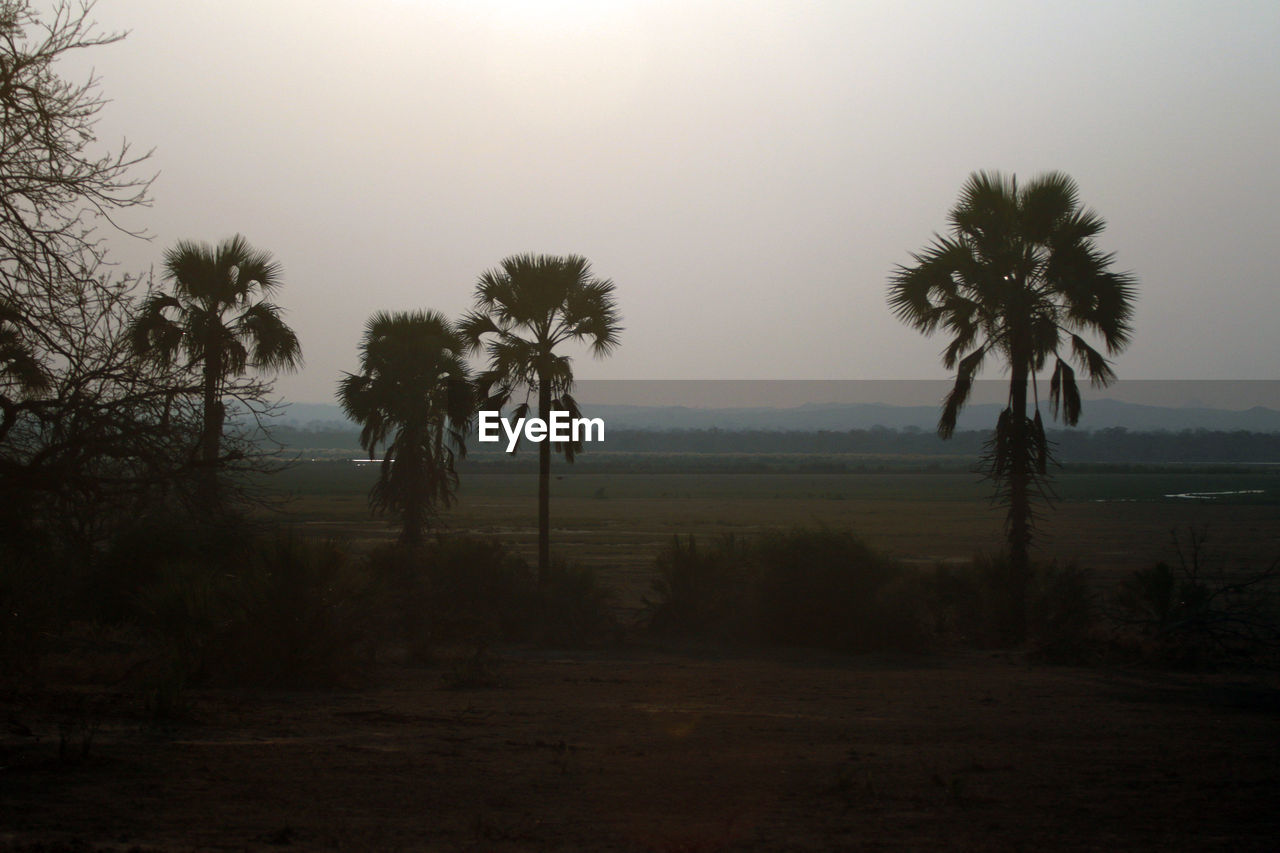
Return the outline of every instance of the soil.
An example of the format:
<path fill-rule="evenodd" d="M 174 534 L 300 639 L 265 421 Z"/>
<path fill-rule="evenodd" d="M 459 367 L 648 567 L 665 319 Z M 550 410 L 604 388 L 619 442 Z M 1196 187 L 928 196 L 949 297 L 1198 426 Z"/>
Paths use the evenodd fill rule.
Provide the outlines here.
<path fill-rule="evenodd" d="M 969 653 L 893 658 L 647 647 L 582 652 L 506 649 L 481 659 L 425 666 L 383 665 L 372 683 L 344 690 L 190 691 L 184 720 L 149 723 L 129 697 L 67 694 L 9 704 L 9 731 L 0 744 L 0 850 L 577 850 L 664 851 L 775 850 L 1275 850 L 1280 844 L 1280 691 L 1274 677 L 1040 666 L 1013 654 Z M 83 761 L 79 748 L 88 729 L 97 729 Z M 59 721 L 69 750 L 59 758 Z"/>

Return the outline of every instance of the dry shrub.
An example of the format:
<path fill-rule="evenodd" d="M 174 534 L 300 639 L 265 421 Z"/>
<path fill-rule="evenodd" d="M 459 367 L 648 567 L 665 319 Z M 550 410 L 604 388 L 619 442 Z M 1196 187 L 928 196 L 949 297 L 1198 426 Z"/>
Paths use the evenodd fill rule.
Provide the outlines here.
<path fill-rule="evenodd" d="M 858 651 L 923 649 L 931 645 L 930 610 L 926 605 L 930 593 L 926 579 L 871 549 L 850 531 L 797 528 L 746 541 L 729 536 L 702 550 L 693 538 L 675 540 L 657 556 L 653 600 L 648 601 L 651 628 L 662 633 Z"/>
<path fill-rule="evenodd" d="M 1112 594 L 1110 611 L 1115 648 L 1154 663 L 1192 668 L 1242 664 L 1280 665 L 1280 559 L 1262 569 L 1243 567 L 1228 571 L 1207 550 L 1207 530 L 1190 528 L 1172 532 L 1176 562 L 1163 562 L 1131 572 Z"/>

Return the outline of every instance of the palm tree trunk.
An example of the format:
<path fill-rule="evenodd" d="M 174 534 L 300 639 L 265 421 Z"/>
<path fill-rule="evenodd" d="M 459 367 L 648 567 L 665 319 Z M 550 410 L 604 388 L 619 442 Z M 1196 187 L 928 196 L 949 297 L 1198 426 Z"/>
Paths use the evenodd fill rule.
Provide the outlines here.
<path fill-rule="evenodd" d="M 1031 518 L 1030 501 L 1031 460 L 1029 450 L 1027 406 L 1028 358 L 1014 357 L 1012 365 L 1010 400 L 1012 433 L 1009 478 L 1008 540 L 1010 549 L 1010 587 L 1011 608 L 1009 630 L 1009 641 L 1018 642 L 1025 638 L 1026 628 L 1027 594 L 1030 577 L 1029 551 Z"/>
<path fill-rule="evenodd" d="M 538 583 L 540 591 L 546 587 L 550 561 L 549 538 L 549 515 L 551 444 L 549 440 L 544 440 L 539 445 L 538 527 L 539 531 L 538 548 Z M 546 381 L 540 376 L 539 381 L 539 417 L 549 422 L 551 402 L 550 390 Z"/>
<path fill-rule="evenodd" d="M 430 483 L 430 462 L 423 450 L 423 436 L 415 429 L 407 429 L 400 439 L 395 464 L 401 466 L 397 471 L 403 475 L 403 482 L 408 480 L 406 490 L 400 498 L 401 504 L 400 514 L 402 527 L 399 541 L 402 546 L 415 547 L 423 543 L 424 537 L 423 533 L 426 522 Z"/>
<path fill-rule="evenodd" d="M 421 505 L 416 501 L 410 500 L 406 505 L 402 514 L 402 528 L 400 538 L 400 544 L 409 547 L 415 547 L 422 544 L 424 540 L 423 532 L 424 524 L 424 516 Z"/>
<path fill-rule="evenodd" d="M 222 368 L 221 353 L 212 348 L 205 358 L 203 369 L 203 420 L 200 444 L 200 471 L 197 492 L 199 501 L 204 508 L 210 508 L 217 504 L 217 473 L 224 416 L 224 409 L 218 392 Z"/>

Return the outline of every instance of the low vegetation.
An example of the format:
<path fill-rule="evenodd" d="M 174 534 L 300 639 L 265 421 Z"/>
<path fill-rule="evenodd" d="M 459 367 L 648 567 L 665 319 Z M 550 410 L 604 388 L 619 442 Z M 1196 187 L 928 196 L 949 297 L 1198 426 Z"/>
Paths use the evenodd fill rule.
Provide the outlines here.
<path fill-rule="evenodd" d="M 28 561 L 8 561 L 0 571 L 4 676 L 0 689 L 14 697 L 50 680 L 126 691 L 154 718 L 183 714 L 185 693 L 194 686 L 350 686 L 367 683 L 383 659 L 427 662 L 442 654 L 479 653 L 501 642 L 581 646 L 612 640 L 616 628 L 609 595 L 592 570 L 556 560 L 541 588 L 529 563 L 498 540 L 467 536 L 439 536 L 419 546 L 387 545 L 361 555 L 342 542 L 305 538 L 284 530 L 225 519 L 217 530 L 172 517 L 146 517 L 122 532 L 90 570 L 55 573 Z"/>
<path fill-rule="evenodd" d="M 1280 572 L 1275 564 L 1261 571 L 1214 572 L 1204 564 L 1202 533 L 1184 533 L 1192 545 L 1175 570 L 1165 563 L 1135 570 L 1117 583 L 1102 585 L 1080 566 L 1034 565 L 1024 613 L 1009 581 L 1013 566 L 1005 556 L 979 557 L 962 564 L 940 564 L 930 569 L 908 566 L 876 553 L 852 533 L 824 528 L 797 528 L 748 540 L 730 536 L 702 545 L 693 537 L 676 537 L 655 559 L 656 574 L 647 603 L 647 627 L 657 635 L 820 648 L 849 652 L 884 651 L 918 652 L 949 647 L 1010 648 L 1026 646 L 1039 660 L 1080 664 L 1109 658 L 1216 667 L 1240 662 L 1273 664 L 1280 645 Z"/>

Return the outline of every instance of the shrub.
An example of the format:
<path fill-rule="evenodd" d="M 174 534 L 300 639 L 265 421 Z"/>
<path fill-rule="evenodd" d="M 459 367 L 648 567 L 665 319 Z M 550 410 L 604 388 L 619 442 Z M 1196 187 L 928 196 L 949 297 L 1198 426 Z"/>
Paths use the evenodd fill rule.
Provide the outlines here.
<path fill-rule="evenodd" d="M 232 514 L 196 519 L 184 511 L 157 509 L 133 519 L 116 531 L 88 573 L 81 596 L 84 605 L 80 616 L 110 622 L 131 622 L 147 616 L 137 610 L 142 591 L 171 582 L 174 564 L 184 562 L 205 566 L 208 571 L 218 571 L 214 567 L 242 565 L 261 540 L 262 530 L 253 527 L 243 519 Z"/>
<path fill-rule="evenodd" d="M 411 658 L 424 659 L 429 657 L 433 646 L 435 621 L 430 598 L 423 549 L 396 544 L 389 544 L 373 549 L 363 562 L 370 579 L 374 608 L 381 618 L 373 630 L 379 646 L 392 645 L 406 650 Z"/>
<path fill-rule="evenodd" d="M 904 575 L 901 566 L 876 553 L 849 531 L 799 528 L 762 537 L 755 549 L 758 571 L 751 597 L 761 639 L 772 642 L 856 651 L 892 648 L 903 635 L 915 633 L 902 623 L 907 608 L 899 593 L 890 593 L 885 586 Z M 893 599 L 895 606 L 888 611 L 879 605 Z"/>
<path fill-rule="evenodd" d="M 1023 637 L 1024 615 L 1019 611 L 1023 604 L 1016 595 L 1017 581 L 1012 563 L 1006 554 L 976 556 L 969 565 L 961 569 L 962 577 L 955 589 L 959 596 L 954 603 L 957 608 L 955 623 L 960 629 L 962 637 L 975 646 L 982 648 L 1007 648 L 1022 643 Z"/>
<path fill-rule="evenodd" d="M 378 549 L 369 556 L 369 564 L 382 589 L 388 620 L 388 639 L 402 645 L 414 659 L 428 659 L 439 645 L 458 642 L 486 644 L 494 641 L 525 638 L 529 633 L 535 607 L 533 576 L 526 562 L 496 539 L 439 536 L 433 541 L 417 547 L 393 545 Z"/>
<path fill-rule="evenodd" d="M 608 590 L 601 586 L 594 570 L 557 559 L 550 564 L 545 584 L 538 594 L 538 616 L 535 639 L 544 644 L 580 646 L 608 635 L 617 628 L 611 609 L 611 596 Z"/>
<path fill-rule="evenodd" d="M 157 668 L 166 673 L 166 677 L 185 685 L 206 679 L 210 669 L 210 656 L 225 646 L 233 625 L 242 619 L 238 602 L 242 594 L 236 578 L 209 564 L 179 559 L 160 569 L 156 578 L 137 592 L 134 607 L 141 625 L 154 635 L 168 661 Z"/>
<path fill-rule="evenodd" d="M 883 649 L 915 652 L 925 651 L 937 645 L 936 595 L 930 574 L 921 570 L 905 569 L 881 586 L 877 592 L 875 606 L 879 628 L 879 640 Z"/>
<path fill-rule="evenodd" d="M 526 561 L 497 539 L 458 536 L 438 538 L 425 552 L 424 565 L 429 592 L 429 613 L 434 622 L 433 635 L 444 640 L 486 641 L 527 639 L 533 622 L 535 609 L 535 577 Z"/>
<path fill-rule="evenodd" d="M 1112 616 L 1120 645 L 1129 644 L 1145 657 L 1161 662 L 1184 666 L 1199 666 L 1241 661 L 1275 663 L 1280 651 L 1280 560 L 1261 570 L 1226 571 L 1209 558 L 1205 546 L 1207 539 L 1205 530 L 1173 531 L 1174 547 L 1178 557 L 1175 565 L 1165 562 L 1131 572 L 1117 587 L 1112 598 Z"/>
<path fill-rule="evenodd" d="M 211 678 L 224 683 L 329 684 L 355 678 L 372 658 L 375 635 L 372 629 L 377 620 L 369 577 L 338 543 L 313 541 L 280 533 L 248 542 L 234 565 L 221 560 L 177 560 L 161 570 L 159 578 L 139 592 L 136 605 L 143 624 L 165 643 L 172 660 L 164 678 L 182 688 Z"/>
<path fill-rule="evenodd" d="M 1081 663 L 1091 658 L 1096 647 L 1094 632 L 1095 624 L 1096 596 L 1088 573 L 1072 564 L 1062 568 L 1052 564 L 1034 568 L 1028 606 L 1028 634 L 1034 653 L 1043 660 L 1054 663 Z"/>
<path fill-rule="evenodd" d="M 652 582 L 653 599 L 644 599 L 651 629 L 661 634 L 694 635 L 719 634 L 729 629 L 731 620 L 741 609 L 750 578 L 750 554 L 743 541 L 730 535 L 720 539 L 712 548 L 700 550 L 694 537 L 690 536 L 683 540 L 677 535 L 655 558 L 657 576 Z"/>
<path fill-rule="evenodd" d="M 393 638 L 417 658 L 429 657 L 438 646 L 453 643 L 484 645 L 495 642 L 534 641 L 557 644 L 579 644 L 603 635 L 614 627 L 609 596 L 593 571 L 558 561 L 552 563 L 544 589 L 538 590 L 535 575 L 525 560 L 499 540 L 467 536 L 441 536 L 420 547 L 387 546 L 370 555 L 371 571 L 384 589 Z"/>
<path fill-rule="evenodd" d="M 352 560 L 343 545 L 332 541 L 313 541 L 285 533 L 262 540 L 241 572 L 234 576 L 238 583 L 239 601 L 220 675 L 230 681 L 262 683 L 327 684 L 346 681 L 362 674 L 374 657 L 376 613 L 370 576 L 362 565 Z"/>
<path fill-rule="evenodd" d="M 1008 648 L 1022 645 L 1023 625 L 1032 650 L 1045 659 L 1062 662 L 1079 659 L 1087 654 L 1094 621 L 1094 595 L 1088 574 L 1073 565 L 1061 568 L 1054 563 L 1032 566 L 1025 616 L 1017 609 L 1022 606 L 1014 592 L 1013 568 L 1006 554 L 975 556 L 970 562 L 957 566 L 938 565 L 930 579 L 932 594 L 930 603 L 936 634 L 952 641 L 980 648 Z"/>
<path fill-rule="evenodd" d="M 936 633 L 935 587 L 927 575 L 909 570 L 871 549 L 853 533 L 823 528 L 774 532 L 748 542 L 728 536 L 709 549 L 700 549 L 693 537 L 675 539 L 655 559 L 654 600 L 647 601 L 652 629 L 663 633 L 739 639 L 849 651 L 892 650 L 916 651 L 932 646 Z"/>

